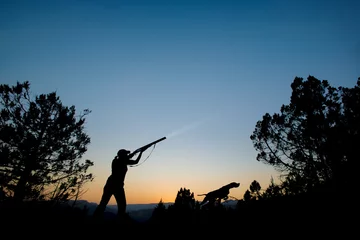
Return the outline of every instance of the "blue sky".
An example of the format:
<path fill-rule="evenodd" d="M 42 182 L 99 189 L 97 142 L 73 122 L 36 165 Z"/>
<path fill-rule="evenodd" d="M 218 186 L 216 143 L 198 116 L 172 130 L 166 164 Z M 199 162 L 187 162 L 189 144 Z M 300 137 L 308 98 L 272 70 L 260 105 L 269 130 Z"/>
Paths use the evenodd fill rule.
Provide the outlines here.
<path fill-rule="evenodd" d="M 90 171 L 95 174 L 95 180 L 87 186 L 87 191 L 83 198 L 93 202 L 99 202 L 102 188 L 110 172 L 110 164 L 118 149 L 125 148 L 132 150 L 167 135 L 166 140 L 158 144 L 148 159 L 139 166 L 129 169 L 125 184 L 128 203 L 150 203 L 174 201 L 177 191 L 182 187 L 186 187 L 196 194 L 206 193 L 233 181 L 241 182 L 241 186 L 231 191 L 231 196 L 240 199 L 253 180 L 259 181 L 262 187 L 266 189 L 272 175 L 276 180 L 277 174 L 272 167 L 256 161 L 256 152 L 249 137 L 253 132 L 256 122 L 267 112 L 278 113 L 282 104 L 288 104 L 291 91 L 290 85 L 296 75 L 305 78 L 309 75 L 328 80 L 333 86 L 354 86 L 360 74 L 360 3 L 353 1 L 233 1 L 229 0 L 189 1 L 102 1 L 98 0 L 60 1 L 34 1 L 2 0 L 0 5 L 0 80 L 2 84 L 13 84 L 28 80 L 34 95 L 56 91 L 65 105 L 75 105 L 79 112 L 88 107 L 92 112 L 87 119 L 86 130 L 92 140 L 85 157 L 92 160 L 96 164 Z M 150 150 L 144 153 L 144 158 L 150 154 Z"/>

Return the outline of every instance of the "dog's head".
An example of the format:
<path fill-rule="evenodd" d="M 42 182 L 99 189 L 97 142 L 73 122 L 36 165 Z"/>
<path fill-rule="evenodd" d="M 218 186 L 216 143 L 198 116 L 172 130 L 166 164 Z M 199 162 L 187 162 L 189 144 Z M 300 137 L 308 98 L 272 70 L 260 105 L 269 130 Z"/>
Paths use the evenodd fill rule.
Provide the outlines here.
<path fill-rule="evenodd" d="M 240 186 L 240 183 L 234 182 L 233 182 L 228 185 L 232 188 L 236 188 Z"/>

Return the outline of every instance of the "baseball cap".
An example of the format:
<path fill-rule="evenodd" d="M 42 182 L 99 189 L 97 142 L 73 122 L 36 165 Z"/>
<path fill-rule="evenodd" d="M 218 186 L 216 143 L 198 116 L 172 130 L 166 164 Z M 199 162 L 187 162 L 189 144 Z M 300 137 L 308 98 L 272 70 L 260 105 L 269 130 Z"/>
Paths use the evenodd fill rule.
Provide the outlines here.
<path fill-rule="evenodd" d="M 130 151 L 129 151 L 125 149 L 120 149 L 117 154 L 118 156 L 122 155 L 126 155 L 130 154 Z"/>

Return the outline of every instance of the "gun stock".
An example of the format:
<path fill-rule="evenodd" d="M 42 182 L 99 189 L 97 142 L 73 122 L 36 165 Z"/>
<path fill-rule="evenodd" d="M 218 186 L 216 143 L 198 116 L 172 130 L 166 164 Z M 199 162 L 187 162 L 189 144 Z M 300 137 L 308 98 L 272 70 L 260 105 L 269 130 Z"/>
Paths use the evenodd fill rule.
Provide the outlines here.
<path fill-rule="evenodd" d="M 142 147 L 137 149 L 130 154 L 133 155 L 134 155 L 139 152 L 144 151 L 153 145 L 157 143 L 166 139 L 166 137 L 163 137 L 146 145 Z"/>

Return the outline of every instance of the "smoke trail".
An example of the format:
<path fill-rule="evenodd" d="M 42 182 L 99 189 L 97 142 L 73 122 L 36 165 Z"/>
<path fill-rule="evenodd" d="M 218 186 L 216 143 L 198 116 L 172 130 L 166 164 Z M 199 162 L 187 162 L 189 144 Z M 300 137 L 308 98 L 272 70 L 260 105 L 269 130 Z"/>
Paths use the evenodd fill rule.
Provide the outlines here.
<path fill-rule="evenodd" d="M 179 135 L 184 133 L 201 125 L 204 121 L 204 120 L 200 121 L 199 121 L 186 125 L 179 129 L 172 132 L 166 136 L 167 139 L 172 138 Z"/>

